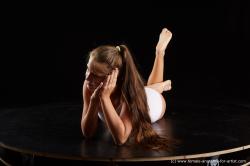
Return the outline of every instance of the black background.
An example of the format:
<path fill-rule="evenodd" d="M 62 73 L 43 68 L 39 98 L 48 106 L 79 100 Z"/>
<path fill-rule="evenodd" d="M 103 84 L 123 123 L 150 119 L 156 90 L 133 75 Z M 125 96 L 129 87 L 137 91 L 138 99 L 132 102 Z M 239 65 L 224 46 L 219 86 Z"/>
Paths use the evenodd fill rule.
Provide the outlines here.
<path fill-rule="evenodd" d="M 234 1 L 230 0 L 205 3 L 180 2 L 162 1 L 133 2 L 123 1 L 94 1 L 77 4 L 29 4 L 8 4 L 2 18 L 1 88 L 1 107 L 19 107 L 45 103 L 71 101 L 82 102 L 82 85 L 84 78 L 87 52 L 101 44 L 112 44 L 116 45 L 124 43 L 128 45 L 132 52 L 138 68 L 145 80 L 149 75 L 153 65 L 155 48 L 161 28 L 166 27 L 174 34 L 166 53 L 165 62 L 165 79 L 171 79 L 173 83 L 173 90 L 165 95 L 172 99 L 185 99 L 199 102 L 226 99 L 250 101 L 249 48 L 250 29 L 249 24 L 250 16 L 248 11 L 249 7 L 247 1 Z"/>

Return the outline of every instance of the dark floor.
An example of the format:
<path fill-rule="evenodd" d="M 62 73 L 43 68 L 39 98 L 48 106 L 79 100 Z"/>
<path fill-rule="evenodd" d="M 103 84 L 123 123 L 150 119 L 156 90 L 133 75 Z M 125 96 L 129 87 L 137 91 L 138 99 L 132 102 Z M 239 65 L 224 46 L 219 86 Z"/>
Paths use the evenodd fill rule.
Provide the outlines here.
<path fill-rule="evenodd" d="M 75 154 L 74 156 L 91 156 L 94 161 L 96 153 L 101 153 L 97 156 L 102 156 L 107 157 L 120 154 L 119 158 L 126 158 L 126 151 L 122 151 L 122 146 L 120 150 L 112 151 L 112 141 L 109 136 L 99 137 L 110 141 L 105 141 L 106 145 L 98 141 L 103 141 L 98 139 L 96 144 L 90 144 L 88 147 L 88 141 L 84 142 L 79 131 L 79 118 L 81 114 L 80 104 L 65 104 L 53 104 L 21 109 L 5 109 L 1 110 L 0 133 L 1 143 L 4 143 L 10 147 L 29 147 L 34 153 L 42 151 L 48 153 L 57 154 L 53 152 L 63 152 L 63 154 Z M 234 147 L 240 147 L 249 145 L 249 114 L 250 104 L 236 101 L 221 101 L 216 103 L 208 104 L 178 103 L 172 106 L 172 113 L 168 114 L 168 120 L 172 120 L 173 128 L 177 136 L 185 141 L 180 148 L 176 152 L 175 156 L 182 154 L 198 154 L 208 152 L 213 152 Z M 39 156 L 33 156 L 26 154 L 22 154 L 2 148 L 0 146 L 0 165 L 25 166 L 68 165 L 116 165 L 125 166 L 130 165 L 134 166 L 143 165 L 149 166 L 158 165 L 210 165 L 206 162 L 213 161 L 218 161 L 220 165 L 241 165 L 250 162 L 250 149 L 229 154 L 219 156 L 218 160 L 211 160 L 217 157 L 210 158 L 201 158 L 189 160 L 156 161 L 148 162 L 104 162 L 77 160 L 71 160 L 50 158 Z M 101 145 L 102 148 L 90 154 L 85 153 L 89 151 L 78 151 L 81 149 L 88 148 L 92 150 Z M 164 119 L 162 122 L 157 123 L 158 128 L 162 129 L 167 126 L 172 127 Z M 144 151 L 140 151 L 135 147 L 130 149 L 132 153 L 140 152 L 144 155 Z M 61 146 L 71 141 L 71 146 Z M 39 155 L 45 155 L 44 152 Z M 145 155 L 151 155 L 150 152 Z M 7 164 L 3 164 L 5 160 Z M 66 126 L 60 124 L 67 124 Z"/>
<path fill-rule="evenodd" d="M 76 161 L 71 160 L 59 159 L 49 158 L 36 156 L 26 155 L 11 151 L 4 149 L 0 148 L 1 159 L 3 160 L 7 163 L 14 166 L 36 166 L 57 165 L 68 165 L 72 166 L 93 165 L 108 166 L 110 165 L 115 166 L 113 165 L 122 166 L 137 166 L 141 165 L 146 166 L 152 166 L 159 165 L 157 166 L 174 165 L 207 165 L 206 161 L 207 162 L 212 161 L 217 162 L 213 159 L 216 159 L 216 156 L 212 158 L 204 158 L 181 160 L 160 161 L 130 162 L 108 162 L 92 161 L 74 160 Z M 223 155 L 219 156 L 218 161 L 220 166 L 222 165 L 239 166 L 248 162 L 250 162 L 250 149 L 242 151 Z M 7 165 L 2 162 L 0 164 L 5 165 Z"/>

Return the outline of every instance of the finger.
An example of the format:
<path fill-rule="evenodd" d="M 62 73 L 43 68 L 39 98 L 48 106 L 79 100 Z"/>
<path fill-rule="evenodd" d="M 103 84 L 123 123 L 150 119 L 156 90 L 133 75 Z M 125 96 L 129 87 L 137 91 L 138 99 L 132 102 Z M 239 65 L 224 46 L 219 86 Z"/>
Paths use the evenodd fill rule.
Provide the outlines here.
<path fill-rule="evenodd" d="M 109 80 L 110 74 L 108 74 L 105 79 L 104 84 L 104 85 L 108 85 L 107 84 Z"/>
<path fill-rule="evenodd" d="M 99 92 L 103 84 L 102 81 L 96 89 L 95 88 L 94 95 L 97 95 Z"/>
<path fill-rule="evenodd" d="M 117 81 L 118 71 L 118 70 L 119 69 L 115 68 L 114 72 L 112 85 L 115 86 Z"/>
<path fill-rule="evenodd" d="M 118 77 L 119 71 L 118 67 L 117 69 L 116 67 L 116 77 Z"/>
<path fill-rule="evenodd" d="M 108 75 L 107 79 L 106 77 L 105 85 L 104 85 L 106 89 L 108 87 L 110 80 L 111 75 Z"/>
<path fill-rule="evenodd" d="M 102 81 L 96 89 L 97 92 L 100 91 L 101 88 L 103 84 L 103 83 Z"/>
<path fill-rule="evenodd" d="M 111 76 L 110 82 L 110 86 L 113 86 L 114 82 L 115 74 L 115 70 L 113 70 Z"/>
<path fill-rule="evenodd" d="M 118 72 L 118 68 L 116 68 L 115 72 L 114 81 L 114 85 L 116 85 L 118 74 L 119 70 Z"/>

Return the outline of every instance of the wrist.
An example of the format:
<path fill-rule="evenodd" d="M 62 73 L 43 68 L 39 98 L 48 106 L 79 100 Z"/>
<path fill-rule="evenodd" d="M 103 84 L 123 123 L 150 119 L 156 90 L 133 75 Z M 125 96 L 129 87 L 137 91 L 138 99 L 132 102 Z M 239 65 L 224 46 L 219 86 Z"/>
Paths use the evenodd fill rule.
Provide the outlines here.
<path fill-rule="evenodd" d="M 157 49 L 155 51 L 156 56 L 157 55 L 164 55 L 165 54 L 165 50 Z"/>
<path fill-rule="evenodd" d="M 157 56 L 163 57 L 165 55 L 165 51 L 156 50 L 155 55 L 156 53 L 156 57 Z"/>
<path fill-rule="evenodd" d="M 108 95 L 101 95 L 100 99 L 103 101 L 106 100 L 110 99 L 110 96 Z"/>

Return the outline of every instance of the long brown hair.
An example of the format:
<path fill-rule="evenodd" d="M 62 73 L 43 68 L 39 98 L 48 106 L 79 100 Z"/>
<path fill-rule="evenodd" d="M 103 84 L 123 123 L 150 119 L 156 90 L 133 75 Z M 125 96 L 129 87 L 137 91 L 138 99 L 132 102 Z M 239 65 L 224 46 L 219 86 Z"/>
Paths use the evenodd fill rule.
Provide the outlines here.
<path fill-rule="evenodd" d="M 159 136 L 153 129 L 151 124 L 151 120 L 149 114 L 149 110 L 145 91 L 144 82 L 137 69 L 128 47 L 125 45 L 119 45 L 119 47 L 108 45 L 103 45 L 96 48 L 90 52 L 90 56 L 92 56 L 94 61 L 101 63 L 105 63 L 109 65 L 110 71 L 115 68 L 119 69 L 120 73 L 118 77 L 117 82 L 118 89 L 121 89 L 121 94 L 122 98 L 126 103 L 128 107 L 130 116 L 132 123 L 133 129 L 131 134 L 133 135 L 136 143 L 152 149 L 170 149 L 170 143 L 168 139 Z"/>

